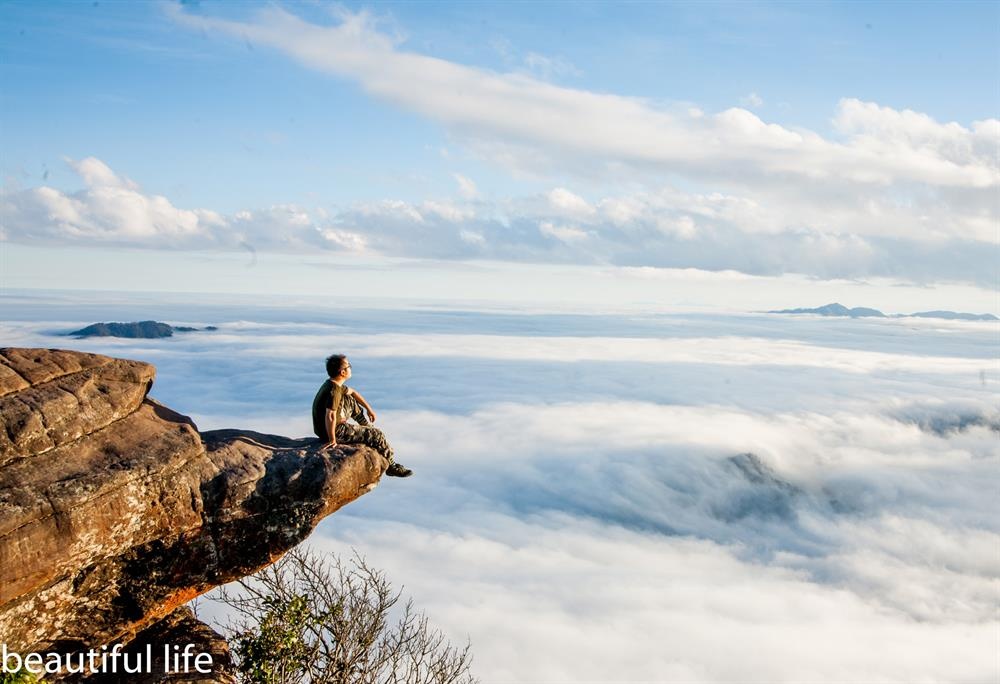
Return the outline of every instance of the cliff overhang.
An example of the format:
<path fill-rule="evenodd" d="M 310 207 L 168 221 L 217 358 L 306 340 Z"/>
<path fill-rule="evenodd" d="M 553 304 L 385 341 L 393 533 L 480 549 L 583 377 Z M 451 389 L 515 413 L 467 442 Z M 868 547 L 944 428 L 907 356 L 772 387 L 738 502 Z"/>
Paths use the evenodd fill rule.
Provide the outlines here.
<path fill-rule="evenodd" d="M 29 652 L 86 650 L 112 643 L 130 644 L 157 634 L 199 631 L 198 622 L 181 607 L 199 594 L 265 567 L 307 537 L 321 519 L 375 487 L 388 464 L 380 454 L 364 446 L 322 451 L 317 439 L 295 439 L 243 430 L 200 432 L 191 420 L 148 397 L 156 372 L 149 363 L 63 350 L 0 348 L 0 607 L 0 638 L 10 651 Z M 228 681 L 223 671 L 215 681 Z"/>

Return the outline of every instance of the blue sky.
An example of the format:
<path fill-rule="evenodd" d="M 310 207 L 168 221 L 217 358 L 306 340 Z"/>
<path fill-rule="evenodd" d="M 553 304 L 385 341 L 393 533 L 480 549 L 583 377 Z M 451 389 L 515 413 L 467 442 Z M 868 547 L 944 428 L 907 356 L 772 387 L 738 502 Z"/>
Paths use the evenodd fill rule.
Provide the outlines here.
<path fill-rule="evenodd" d="M 186 252 L 203 249 L 355 257 L 628 267 L 733 271 L 754 276 L 862 280 L 890 279 L 924 286 L 959 282 L 988 292 L 996 288 L 999 82 L 1000 8 L 994 3 L 287 3 L 54 3 L 0 2 L 1 174 L 7 260 L 37 268 L 38 256 L 22 247 L 83 249 L 90 261 L 112 268 L 121 261 L 108 250 L 124 247 L 171 253 L 177 272 Z M 26 271 L 9 276 L 6 286 L 30 286 Z"/>

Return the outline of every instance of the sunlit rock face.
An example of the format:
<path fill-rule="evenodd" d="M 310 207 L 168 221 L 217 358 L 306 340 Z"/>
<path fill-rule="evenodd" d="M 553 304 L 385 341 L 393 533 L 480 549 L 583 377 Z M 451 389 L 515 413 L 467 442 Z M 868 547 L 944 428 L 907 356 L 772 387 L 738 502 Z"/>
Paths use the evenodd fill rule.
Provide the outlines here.
<path fill-rule="evenodd" d="M 0 548 L 0 637 L 11 651 L 70 651 L 132 640 L 138 632 L 150 629 L 196 595 L 262 568 L 304 539 L 322 518 L 375 487 L 388 463 L 374 450 L 344 446 L 322 453 L 316 439 L 293 439 L 232 429 L 200 433 L 192 421 L 147 397 L 156 371 L 150 364 L 70 351 L 7 348 L 0 350 Z M 193 621 L 172 616 L 171 635 Z"/>

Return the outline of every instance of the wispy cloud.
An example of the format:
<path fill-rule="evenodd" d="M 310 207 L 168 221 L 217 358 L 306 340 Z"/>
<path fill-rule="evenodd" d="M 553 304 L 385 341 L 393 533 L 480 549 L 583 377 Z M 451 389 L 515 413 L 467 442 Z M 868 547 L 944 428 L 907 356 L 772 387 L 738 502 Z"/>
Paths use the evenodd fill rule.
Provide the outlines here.
<path fill-rule="evenodd" d="M 459 187 L 459 192 L 462 198 L 467 199 L 475 199 L 479 197 L 479 191 L 474 181 L 460 174 L 454 174 L 454 177 Z"/>
<path fill-rule="evenodd" d="M 343 13 L 339 24 L 314 25 L 276 6 L 261 11 L 252 22 L 236 22 L 194 15 L 172 5 L 171 18 L 192 28 L 228 33 L 281 50 L 311 68 L 358 81 L 370 94 L 448 125 L 456 134 L 502 146 L 512 160 L 531 165 L 536 158 L 564 169 L 585 160 L 615 174 L 623 166 L 673 173 L 680 171 L 723 177 L 745 176 L 748 185 L 772 175 L 801 184 L 798 192 L 815 183 L 881 187 L 910 183 L 946 188 L 995 188 L 1000 182 L 1000 170 L 994 153 L 1000 133 L 1000 121 L 993 119 L 976 122 L 969 129 L 956 123 L 942 124 L 916 112 L 895 110 L 852 99 L 841 100 L 836 117 L 844 142 L 826 139 L 816 133 L 769 124 L 748 111 L 735 108 L 711 115 L 697 110 L 678 112 L 661 109 L 639 99 L 556 86 L 518 74 L 501 74 L 407 51 L 393 38 L 379 31 L 368 13 Z"/>

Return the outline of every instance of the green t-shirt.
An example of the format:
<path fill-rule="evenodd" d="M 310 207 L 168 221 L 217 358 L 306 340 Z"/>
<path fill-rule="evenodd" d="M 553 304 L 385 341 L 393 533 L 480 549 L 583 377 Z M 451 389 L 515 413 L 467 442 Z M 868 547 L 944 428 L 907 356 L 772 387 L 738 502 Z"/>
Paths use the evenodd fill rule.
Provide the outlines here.
<path fill-rule="evenodd" d="M 327 379 L 321 386 L 315 396 L 312 407 L 312 415 L 314 432 L 320 439 L 329 440 L 331 436 L 327 435 L 326 421 L 326 410 L 335 410 L 337 424 L 349 420 L 353 414 L 351 408 L 353 400 L 346 385 L 338 385 Z"/>

